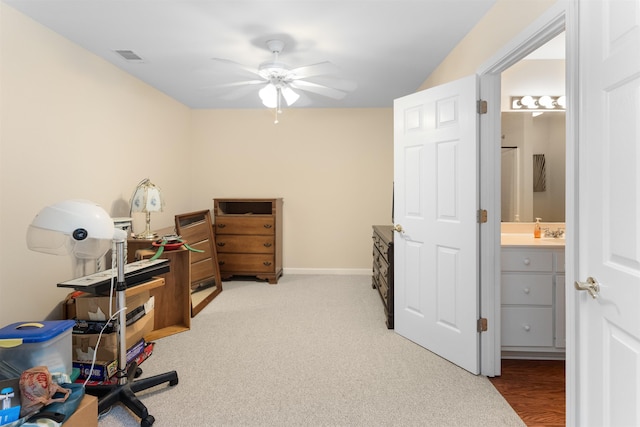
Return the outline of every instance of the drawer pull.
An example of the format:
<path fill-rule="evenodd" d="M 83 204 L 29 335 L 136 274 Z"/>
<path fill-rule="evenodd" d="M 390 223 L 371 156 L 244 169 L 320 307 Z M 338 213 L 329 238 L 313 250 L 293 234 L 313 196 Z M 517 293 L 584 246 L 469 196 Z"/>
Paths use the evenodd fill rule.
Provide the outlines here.
<path fill-rule="evenodd" d="M 272 228 L 272 225 L 270 224 L 264 224 L 264 228 L 268 229 Z"/>
<path fill-rule="evenodd" d="M 526 266 L 530 265 L 531 262 L 529 258 L 525 258 L 523 261 L 524 265 L 528 265 Z"/>
<path fill-rule="evenodd" d="M 526 324 L 524 326 L 523 324 L 523 329 L 528 332 L 532 329 L 531 328 L 530 325 Z"/>
<path fill-rule="evenodd" d="M 217 263 L 221 266 L 225 264 L 225 261 L 220 261 Z"/>
<path fill-rule="evenodd" d="M 225 246 L 225 242 L 219 242 L 218 241 L 217 246 L 221 247 Z"/>
<path fill-rule="evenodd" d="M 527 287 L 523 289 L 523 291 L 525 294 L 529 294 L 530 292 L 530 288 Z"/>
<path fill-rule="evenodd" d="M 223 228 L 227 225 L 224 224 L 217 224 L 218 228 Z"/>
<path fill-rule="evenodd" d="M 272 244 L 268 242 L 266 243 L 264 243 L 263 246 L 268 248 L 272 246 Z"/>
<path fill-rule="evenodd" d="M 263 262 L 263 265 L 266 266 L 270 266 L 271 264 L 271 262 L 267 261 Z"/>

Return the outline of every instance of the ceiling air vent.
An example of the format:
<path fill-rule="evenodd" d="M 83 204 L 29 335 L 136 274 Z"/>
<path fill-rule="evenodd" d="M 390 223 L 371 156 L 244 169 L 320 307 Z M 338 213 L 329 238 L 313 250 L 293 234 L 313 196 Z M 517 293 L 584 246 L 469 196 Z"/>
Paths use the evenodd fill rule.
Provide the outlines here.
<path fill-rule="evenodd" d="M 137 62 L 143 62 L 143 59 L 138 54 L 131 50 L 115 50 L 115 52 L 123 58 L 128 61 Z"/>

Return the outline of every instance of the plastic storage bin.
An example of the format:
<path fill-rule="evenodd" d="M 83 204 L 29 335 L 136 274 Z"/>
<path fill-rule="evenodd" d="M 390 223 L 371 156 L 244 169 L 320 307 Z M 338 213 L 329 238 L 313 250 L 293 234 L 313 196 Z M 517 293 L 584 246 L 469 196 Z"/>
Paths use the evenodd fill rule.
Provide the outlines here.
<path fill-rule="evenodd" d="M 71 376 L 72 370 L 72 329 L 75 324 L 75 320 L 63 320 L 61 321 L 21 322 L 12 324 L 0 329 L 0 377 L 12 378 L 21 374 L 24 370 L 37 366 L 46 366 L 51 373 L 65 373 Z"/>

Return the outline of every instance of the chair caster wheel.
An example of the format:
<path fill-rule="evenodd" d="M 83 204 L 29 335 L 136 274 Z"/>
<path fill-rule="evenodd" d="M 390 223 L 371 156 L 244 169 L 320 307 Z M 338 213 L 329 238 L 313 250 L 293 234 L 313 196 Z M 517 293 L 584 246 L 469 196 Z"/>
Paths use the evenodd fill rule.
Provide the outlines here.
<path fill-rule="evenodd" d="M 141 420 L 141 427 L 149 427 L 153 425 L 155 421 L 155 419 L 152 415 L 148 415 L 146 418 Z"/>

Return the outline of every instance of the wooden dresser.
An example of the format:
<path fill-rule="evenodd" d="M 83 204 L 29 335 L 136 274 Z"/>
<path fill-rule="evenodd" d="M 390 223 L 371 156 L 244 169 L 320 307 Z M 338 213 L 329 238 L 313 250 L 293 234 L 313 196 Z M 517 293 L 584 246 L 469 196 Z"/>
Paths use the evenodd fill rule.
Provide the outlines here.
<path fill-rule="evenodd" d="M 223 279 L 228 279 L 234 276 L 254 276 L 259 279 L 266 280 L 271 284 L 277 284 L 277 280 L 283 274 L 282 259 L 282 197 L 271 199 L 214 199 L 214 224 L 216 245 L 221 275 Z"/>
<path fill-rule="evenodd" d="M 394 297 L 393 246 L 393 231 L 392 226 L 375 225 L 373 228 L 373 260 L 372 287 L 378 291 L 383 303 L 387 328 L 394 329 Z"/>

